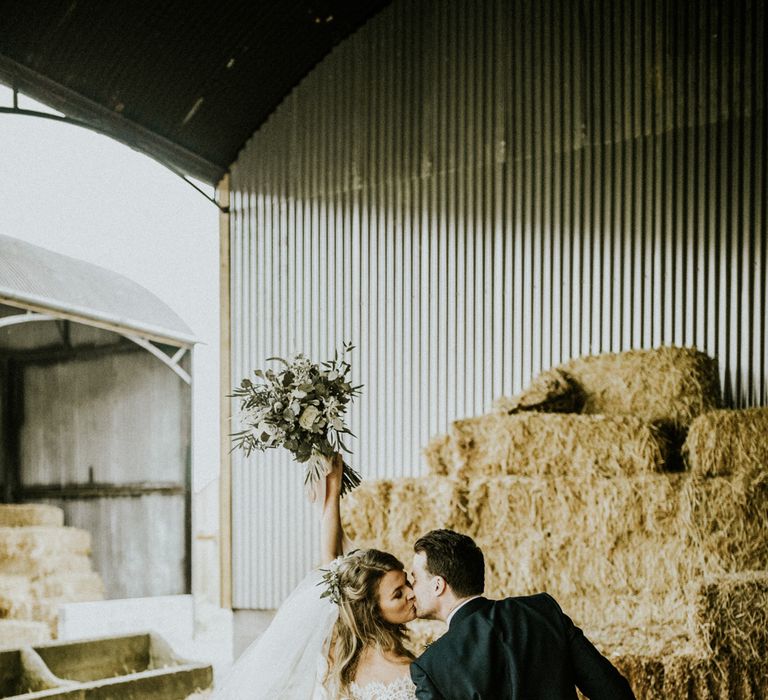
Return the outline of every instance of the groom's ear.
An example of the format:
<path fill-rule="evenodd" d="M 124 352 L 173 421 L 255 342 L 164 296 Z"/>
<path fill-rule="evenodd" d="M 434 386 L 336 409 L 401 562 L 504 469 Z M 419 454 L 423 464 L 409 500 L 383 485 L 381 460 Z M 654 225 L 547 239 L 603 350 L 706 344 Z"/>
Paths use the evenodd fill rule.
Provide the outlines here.
<path fill-rule="evenodd" d="M 433 580 L 434 592 L 436 596 L 440 596 L 445 592 L 447 588 L 447 584 L 444 578 L 440 576 L 435 576 Z"/>

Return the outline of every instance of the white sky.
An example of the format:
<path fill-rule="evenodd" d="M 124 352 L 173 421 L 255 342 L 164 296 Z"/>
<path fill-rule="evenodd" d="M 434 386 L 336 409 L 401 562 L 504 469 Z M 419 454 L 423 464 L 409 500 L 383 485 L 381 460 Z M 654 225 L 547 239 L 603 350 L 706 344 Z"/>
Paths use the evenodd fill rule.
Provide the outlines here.
<path fill-rule="evenodd" d="M 193 406 L 193 455 L 195 491 L 218 475 L 219 424 L 218 315 L 218 209 L 175 174 L 153 160 L 109 138 L 86 129 L 39 118 L 0 114 L 0 232 L 119 272 L 149 289 L 178 313 L 202 342 L 195 350 Z M 12 106 L 11 90 L 0 84 L 0 106 Z M 20 107 L 42 107 L 26 99 Z"/>

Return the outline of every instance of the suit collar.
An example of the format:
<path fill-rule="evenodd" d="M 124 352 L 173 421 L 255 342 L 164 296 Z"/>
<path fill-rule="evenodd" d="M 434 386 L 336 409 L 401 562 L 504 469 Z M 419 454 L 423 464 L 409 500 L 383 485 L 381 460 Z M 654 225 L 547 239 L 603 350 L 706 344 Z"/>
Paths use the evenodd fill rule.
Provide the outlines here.
<path fill-rule="evenodd" d="M 457 609 L 450 621 L 450 627 L 452 627 L 473 613 L 480 609 L 489 601 L 483 596 L 470 600 Z"/>

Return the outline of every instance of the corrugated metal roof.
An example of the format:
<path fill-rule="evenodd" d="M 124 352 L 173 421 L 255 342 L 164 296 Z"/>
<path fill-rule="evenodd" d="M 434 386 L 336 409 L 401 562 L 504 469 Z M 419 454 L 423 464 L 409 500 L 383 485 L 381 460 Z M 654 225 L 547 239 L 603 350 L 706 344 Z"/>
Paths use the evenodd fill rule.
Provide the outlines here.
<path fill-rule="evenodd" d="M 268 2 L 185 3 L 138 0 L 128 3 L 106 3 L 95 0 L 0 0 L 0 81 L 17 87 L 23 92 L 126 143 L 203 180 L 216 183 L 247 140 L 306 73 L 338 43 L 386 5 L 390 0 L 283 0 Z"/>
<path fill-rule="evenodd" d="M 170 342 L 176 345 L 188 345 L 196 342 L 192 331 L 177 314 L 160 299 L 143 287 L 122 275 L 83 261 L 51 251 L 11 237 L 0 235 L 0 301 L 121 331 L 128 331 L 150 339 Z"/>

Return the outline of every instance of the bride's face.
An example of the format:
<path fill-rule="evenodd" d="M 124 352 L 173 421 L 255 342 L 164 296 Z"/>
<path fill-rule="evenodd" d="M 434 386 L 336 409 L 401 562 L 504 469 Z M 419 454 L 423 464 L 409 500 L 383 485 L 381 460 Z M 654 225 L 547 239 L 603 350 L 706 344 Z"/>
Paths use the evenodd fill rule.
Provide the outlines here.
<path fill-rule="evenodd" d="M 399 570 L 391 570 L 386 573 L 379 582 L 378 593 L 378 604 L 383 619 L 390 624 L 403 624 L 413 620 L 416 616 L 413 591 L 404 572 Z"/>

